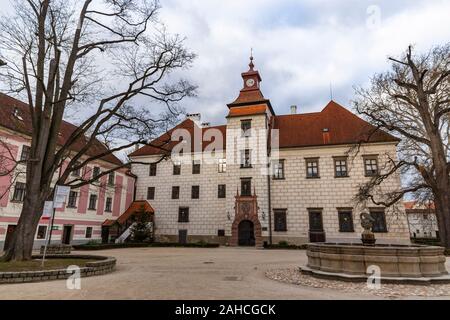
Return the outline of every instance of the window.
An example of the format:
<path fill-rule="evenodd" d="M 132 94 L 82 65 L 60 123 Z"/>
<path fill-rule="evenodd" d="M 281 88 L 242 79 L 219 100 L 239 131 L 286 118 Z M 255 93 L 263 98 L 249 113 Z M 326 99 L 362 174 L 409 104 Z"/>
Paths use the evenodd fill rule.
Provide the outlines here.
<path fill-rule="evenodd" d="M 155 187 L 148 187 L 147 190 L 147 200 L 154 200 L 155 196 Z"/>
<path fill-rule="evenodd" d="M 274 209 L 274 231 L 287 231 L 287 226 L 286 209 Z"/>
<path fill-rule="evenodd" d="M 226 159 L 219 159 L 218 162 L 218 172 L 221 173 L 225 173 L 226 171 Z"/>
<path fill-rule="evenodd" d="M 189 207 L 180 207 L 179 210 L 178 222 L 189 222 Z"/>
<path fill-rule="evenodd" d="M 180 191 L 180 187 L 178 186 L 173 186 L 172 189 L 172 199 L 179 199 Z"/>
<path fill-rule="evenodd" d="M 241 131 L 242 129 L 241 136 L 244 137 L 250 137 L 251 135 L 251 120 L 242 120 L 241 123 Z"/>
<path fill-rule="evenodd" d="M 339 232 L 354 232 L 354 228 L 352 210 L 350 209 L 338 209 L 339 230 Z"/>
<path fill-rule="evenodd" d="M 70 191 L 68 201 L 67 207 L 72 208 L 76 208 L 76 204 L 78 193 L 75 191 Z"/>
<path fill-rule="evenodd" d="M 372 228 L 372 232 L 387 232 L 387 227 L 386 222 L 385 213 L 384 209 L 380 208 L 374 208 L 369 210 L 372 217 L 374 220 Z"/>
<path fill-rule="evenodd" d="M 28 146 L 24 145 L 22 147 L 21 157 L 20 155 L 20 161 L 24 161 L 28 160 L 30 153 L 30 149 L 32 149 Z"/>
<path fill-rule="evenodd" d="M 308 209 L 309 215 L 309 231 L 312 232 L 323 232 L 323 230 L 322 209 Z"/>
<path fill-rule="evenodd" d="M 100 167 L 94 167 L 93 170 L 93 177 L 94 179 L 98 177 L 100 174 Z"/>
<path fill-rule="evenodd" d="M 180 175 L 181 173 L 181 162 L 178 161 L 173 164 L 173 175 Z"/>
<path fill-rule="evenodd" d="M 156 176 L 157 170 L 157 164 L 155 163 L 151 163 L 149 169 L 149 176 Z"/>
<path fill-rule="evenodd" d="M 251 150 L 247 149 L 241 151 L 241 168 L 250 168 L 252 167 L 251 158 Z"/>
<path fill-rule="evenodd" d="M 39 239 L 46 239 L 47 227 L 48 226 L 43 226 L 42 225 L 38 226 L 38 228 L 36 238 Z"/>
<path fill-rule="evenodd" d="M 195 160 L 193 161 L 192 174 L 200 174 L 200 162 L 199 160 Z"/>
<path fill-rule="evenodd" d="M 218 229 L 218 236 L 220 237 L 224 237 L 225 235 L 225 230 L 223 229 Z"/>
<path fill-rule="evenodd" d="M 278 160 L 280 161 L 273 162 L 273 179 L 284 179 L 284 160 Z"/>
<path fill-rule="evenodd" d="M 87 227 L 85 233 L 85 238 L 90 238 L 92 237 L 92 233 L 93 229 L 92 227 Z"/>
<path fill-rule="evenodd" d="M 251 196 L 251 178 L 241 178 L 241 195 L 244 196 Z"/>
<path fill-rule="evenodd" d="M 374 176 L 378 175 L 378 163 L 377 156 L 365 156 L 363 157 L 364 161 L 365 175 L 368 176 Z"/>
<path fill-rule="evenodd" d="M 81 176 L 81 168 L 78 168 L 72 171 L 72 175 L 77 177 Z M 74 167 L 77 167 L 81 165 L 81 162 L 80 161 L 76 161 Z"/>
<path fill-rule="evenodd" d="M 191 198 L 194 199 L 199 199 L 200 186 L 196 185 L 197 186 L 192 186 L 191 194 Z"/>
<path fill-rule="evenodd" d="M 97 195 L 93 194 L 91 194 L 89 200 L 89 205 L 88 209 L 90 210 L 94 210 L 96 209 Z"/>
<path fill-rule="evenodd" d="M 105 210 L 107 212 L 112 212 L 112 199 L 111 197 L 107 197 L 106 199 Z"/>
<path fill-rule="evenodd" d="M 109 172 L 108 179 L 108 183 L 111 187 L 112 186 L 115 184 L 115 172 L 111 172 L 110 174 Z"/>
<path fill-rule="evenodd" d="M 226 198 L 226 186 L 225 184 L 222 184 L 218 185 L 218 198 Z"/>
<path fill-rule="evenodd" d="M 17 182 L 14 190 L 13 197 L 12 201 L 23 202 L 25 195 L 26 191 L 26 187 L 25 183 Z"/>
<path fill-rule="evenodd" d="M 335 169 L 335 177 L 339 178 L 340 177 L 348 177 L 347 163 L 347 159 L 345 158 L 336 158 L 334 159 Z"/>
<path fill-rule="evenodd" d="M 309 158 L 311 159 L 306 159 L 306 177 L 309 178 L 319 178 L 319 159 L 317 158 Z"/>

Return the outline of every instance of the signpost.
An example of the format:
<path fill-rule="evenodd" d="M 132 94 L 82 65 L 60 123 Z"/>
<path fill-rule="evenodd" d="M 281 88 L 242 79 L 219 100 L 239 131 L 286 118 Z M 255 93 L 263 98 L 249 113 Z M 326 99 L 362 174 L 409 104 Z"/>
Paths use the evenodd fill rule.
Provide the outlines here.
<path fill-rule="evenodd" d="M 42 218 L 47 219 L 48 219 L 52 216 L 53 208 L 53 201 L 45 201 L 42 217 Z"/>
<path fill-rule="evenodd" d="M 55 209 L 59 208 L 63 208 L 70 191 L 70 187 L 57 185 L 55 186 L 53 201 L 46 201 L 44 207 L 43 213 L 43 217 L 49 217 L 49 224 L 48 228 L 47 237 L 45 244 L 42 260 L 42 266 L 44 266 L 47 249 L 50 244 L 52 232 L 54 228 Z"/>

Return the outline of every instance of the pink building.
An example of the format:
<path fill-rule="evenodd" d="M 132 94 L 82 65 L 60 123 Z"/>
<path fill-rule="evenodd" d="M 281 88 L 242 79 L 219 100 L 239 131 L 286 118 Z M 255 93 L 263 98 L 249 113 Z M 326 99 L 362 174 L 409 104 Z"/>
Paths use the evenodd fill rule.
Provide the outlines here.
<path fill-rule="evenodd" d="M 60 243 L 75 244 L 102 240 L 102 224 L 107 220 L 115 220 L 129 207 L 134 198 L 135 176 L 129 173 L 129 169 L 123 168 L 109 175 L 102 176 L 98 185 L 87 185 L 71 191 L 64 208 L 56 211 L 54 226 L 52 233 L 52 243 Z M 26 159 L 29 149 L 31 124 L 27 104 L 1 93 L 0 94 L 0 171 L 7 172 L 15 165 L 14 160 Z M 18 165 L 12 175 L 0 176 L 0 252 L 8 240 L 16 225 L 20 214 L 25 193 L 25 165 Z M 118 158 L 111 154 L 95 162 L 91 162 L 79 172 L 71 173 L 75 176 L 79 175 L 88 176 L 95 172 L 108 170 L 122 164 Z M 42 217 L 35 234 L 35 247 L 40 247 L 44 242 L 48 231 L 48 219 Z M 62 144 L 77 127 L 64 121 L 61 126 L 60 143 Z M 90 150 L 90 156 L 104 152 L 106 147 L 98 141 Z"/>

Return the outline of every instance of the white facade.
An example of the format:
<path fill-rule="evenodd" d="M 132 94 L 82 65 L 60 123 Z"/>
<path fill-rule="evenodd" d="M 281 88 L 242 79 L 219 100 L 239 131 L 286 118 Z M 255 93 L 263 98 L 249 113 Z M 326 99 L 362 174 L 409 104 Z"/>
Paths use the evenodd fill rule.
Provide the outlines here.
<path fill-rule="evenodd" d="M 252 191 L 256 192 L 259 209 L 258 216 L 261 223 L 263 240 L 268 242 L 270 236 L 269 215 L 272 220 L 272 242 L 286 241 L 290 243 L 300 244 L 309 242 L 309 223 L 308 208 L 320 208 L 322 212 L 323 226 L 327 241 L 350 242 L 359 241 L 362 230 L 360 226 L 359 214 L 363 208 L 356 208 L 353 199 L 359 185 L 371 178 L 365 176 L 363 155 L 377 155 L 380 170 L 388 170 L 382 167 L 388 156 L 396 158 L 396 143 L 364 144 L 359 153 L 354 159 L 348 157 L 348 177 L 335 178 L 334 157 L 345 156 L 352 145 L 293 148 L 279 149 L 279 159 L 284 159 L 284 179 L 278 180 L 263 174 L 265 165 L 261 163 L 254 164 L 252 168 L 241 168 L 239 163 L 227 161 L 226 173 L 219 173 L 217 160 L 223 157 L 222 152 L 216 152 L 216 159 L 212 164 L 205 159 L 201 166 L 200 174 L 193 174 L 190 156 L 182 165 L 180 175 L 173 175 L 173 163 L 171 159 L 164 160 L 157 164 L 157 176 L 149 176 L 149 166 L 138 164 L 132 166 L 132 171 L 137 177 L 136 199 L 141 200 L 147 199 L 147 188 L 155 187 L 155 199 L 148 199 L 155 211 L 155 234 L 158 241 L 177 241 L 179 230 L 187 230 L 189 242 L 201 240 L 225 243 L 229 242 L 235 210 L 235 196 L 240 190 L 240 179 L 247 177 L 252 178 Z M 265 115 L 228 118 L 225 159 L 236 158 L 235 153 L 246 148 L 259 149 L 260 154 L 267 154 L 267 145 L 263 142 L 257 141 L 256 136 L 245 138 L 233 134 L 242 119 L 251 119 L 253 129 L 264 129 L 266 124 Z M 402 203 L 397 210 L 403 214 L 394 214 L 389 210 L 385 210 L 387 232 L 377 233 L 378 243 L 409 243 L 408 226 Z M 339 232 L 338 208 L 350 208 L 353 216 L 354 232 Z M 306 177 L 305 158 L 319 158 L 320 178 L 310 179 Z M 286 209 L 287 231 L 274 231 L 274 213 L 275 209 Z M 383 190 L 399 188 L 400 176 L 393 176 L 384 183 Z M 189 222 L 178 222 L 179 207 L 189 207 Z M 159 160 L 161 156 L 133 156 L 134 160 L 151 163 Z M 218 199 L 218 184 L 226 184 L 226 199 Z M 191 188 L 196 185 L 200 186 L 200 199 L 191 199 Z M 180 199 L 171 199 L 173 186 L 180 186 Z M 224 230 L 226 237 L 218 236 L 220 230 Z M 269 192 L 271 208 L 269 210 Z M 265 161 L 270 161 L 268 156 Z"/>
<path fill-rule="evenodd" d="M 244 86 L 236 100 L 228 105 L 229 113 L 226 119 L 226 126 L 204 128 L 197 122 L 187 119 L 173 129 L 186 129 L 192 135 L 172 149 L 172 155 L 177 147 L 183 146 L 183 162 L 180 175 L 173 175 L 173 155 L 158 163 L 156 175 L 150 177 L 148 165 L 134 164 L 131 172 L 137 176 L 136 200 L 148 200 L 155 211 L 155 237 L 161 241 L 212 241 L 234 245 L 246 243 L 261 246 L 263 241 L 275 243 L 282 241 L 298 244 L 314 241 L 359 241 L 362 230 L 358 216 L 364 210 L 369 211 L 376 220 L 374 227 L 378 243 L 386 242 L 409 243 L 409 232 L 403 205 L 399 204 L 397 211 L 401 214 L 393 214 L 391 210 L 371 207 L 365 208 L 357 207 L 353 200 L 359 185 L 371 179 L 366 174 L 364 158 L 371 157 L 376 173 L 388 170 L 388 155 L 396 159 L 396 145 L 399 140 L 384 132 L 367 135 L 375 128 L 332 100 L 321 112 L 306 114 L 276 115 L 269 100 L 265 99 L 260 89 L 261 76 L 255 69 L 251 58 L 249 71 L 242 73 Z M 153 146 L 145 146 L 129 155 L 134 160 L 146 163 L 159 162 L 161 150 L 153 148 L 165 140 L 179 141 L 174 130 L 153 141 Z M 381 191 L 392 190 L 400 186 L 400 176 L 391 176 L 381 187 Z M 312 158 L 310 165 L 318 167 L 318 176 L 307 177 L 306 160 Z M 202 160 L 200 174 L 192 174 L 192 156 Z M 284 168 L 277 180 L 272 175 L 275 165 L 280 159 Z M 202 138 L 202 148 L 190 148 L 189 139 Z M 191 199 L 191 186 L 200 186 L 200 199 Z M 172 186 L 180 187 L 180 199 L 171 199 Z M 226 185 L 226 198 L 218 198 L 218 185 Z M 359 142 L 364 142 L 356 156 L 348 151 Z M 226 158 L 226 172 L 219 172 L 219 158 Z M 216 145 L 215 160 L 211 162 L 207 151 L 211 149 L 211 145 Z M 345 177 L 336 177 L 336 165 L 341 169 L 347 167 Z M 155 188 L 155 199 L 147 199 L 147 188 Z M 250 167 L 242 166 L 242 156 L 252 163 Z M 208 138 L 214 132 L 223 133 L 213 139 Z M 226 141 L 226 146 L 217 147 L 217 141 Z M 251 182 L 251 192 L 245 192 Z M 296 106 L 290 111 L 296 114 Z"/>

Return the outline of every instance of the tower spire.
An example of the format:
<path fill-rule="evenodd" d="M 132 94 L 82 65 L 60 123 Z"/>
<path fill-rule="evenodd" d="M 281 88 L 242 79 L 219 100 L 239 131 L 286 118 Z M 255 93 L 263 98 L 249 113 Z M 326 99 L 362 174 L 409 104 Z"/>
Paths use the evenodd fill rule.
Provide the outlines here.
<path fill-rule="evenodd" d="M 251 48 L 250 60 L 249 67 L 250 68 L 249 71 L 254 71 L 253 56 L 253 48 Z"/>

